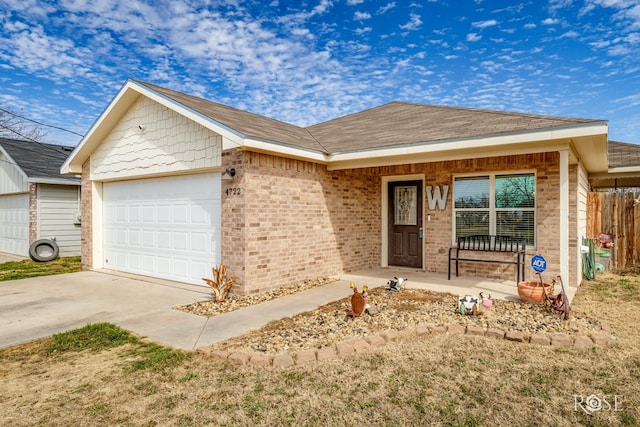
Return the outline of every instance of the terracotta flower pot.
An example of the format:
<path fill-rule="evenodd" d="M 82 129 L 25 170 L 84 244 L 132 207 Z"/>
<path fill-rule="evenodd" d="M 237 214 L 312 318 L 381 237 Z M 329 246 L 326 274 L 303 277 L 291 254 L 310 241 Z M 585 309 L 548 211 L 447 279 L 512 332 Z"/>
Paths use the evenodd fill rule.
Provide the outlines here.
<path fill-rule="evenodd" d="M 519 283 L 517 288 L 519 296 L 523 301 L 528 302 L 532 302 L 541 303 L 543 300 L 543 288 L 547 295 L 551 295 L 553 291 L 552 285 L 548 283 L 541 284 L 540 282 L 536 281 L 525 281 Z"/>

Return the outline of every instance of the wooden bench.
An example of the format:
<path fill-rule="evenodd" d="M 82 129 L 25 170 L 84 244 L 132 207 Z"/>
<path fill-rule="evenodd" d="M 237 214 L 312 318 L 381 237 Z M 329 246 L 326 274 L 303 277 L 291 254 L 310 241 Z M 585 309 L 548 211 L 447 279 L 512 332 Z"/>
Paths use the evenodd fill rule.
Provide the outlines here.
<path fill-rule="evenodd" d="M 479 235 L 458 237 L 457 241 L 457 245 L 449 249 L 448 276 L 448 280 L 450 280 L 451 274 L 451 262 L 455 260 L 456 278 L 459 274 L 459 261 L 472 262 L 482 262 L 508 264 L 516 265 L 516 284 L 524 280 L 525 272 L 524 267 L 525 261 L 526 239 L 507 236 Z M 461 251 L 505 253 L 516 254 L 516 260 L 510 259 L 511 260 L 488 259 L 461 257 Z"/>

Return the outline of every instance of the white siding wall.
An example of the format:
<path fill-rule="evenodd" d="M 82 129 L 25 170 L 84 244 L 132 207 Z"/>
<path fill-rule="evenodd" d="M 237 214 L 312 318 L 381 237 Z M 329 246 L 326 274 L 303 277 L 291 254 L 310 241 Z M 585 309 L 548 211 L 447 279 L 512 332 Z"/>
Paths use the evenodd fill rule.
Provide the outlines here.
<path fill-rule="evenodd" d="M 148 98 L 142 96 L 123 117 L 91 157 L 91 179 L 95 181 L 104 181 L 128 178 L 203 171 L 221 166 L 221 136 L 180 115 Z"/>
<path fill-rule="evenodd" d="M 29 188 L 26 176 L 19 170 L 13 162 L 0 151 L 0 194 L 7 194 L 24 193 L 29 191 Z"/>
<path fill-rule="evenodd" d="M 580 251 L 583 237 L 586 237 L 587 219 L 587 197 L 589 190 L 589 184 L 587 174 L 581 164 L 578 167 L 577 194 L 577 220 L 578 252 L 577 273 L 578 283 L 581 283 L 582 279 L 582 255 Z"/>
<path fill-rule="evenodd" d="M 29 193 L 25 194 L 17 194 L 0 196 L 0 252 L 4 252 L 24 256 L 28 256 L 29 240 Z"/>
<path fill-rule="evenodd" d="M 38 184 L 38 239 L 55 237 L 60 250 L 60 256 L 69 256 L 80 255 L 81 251 L 81 225 L 76 223 L 76 218 L 80 211 L 80 187 L 69 185 L 56 185 Z"/>

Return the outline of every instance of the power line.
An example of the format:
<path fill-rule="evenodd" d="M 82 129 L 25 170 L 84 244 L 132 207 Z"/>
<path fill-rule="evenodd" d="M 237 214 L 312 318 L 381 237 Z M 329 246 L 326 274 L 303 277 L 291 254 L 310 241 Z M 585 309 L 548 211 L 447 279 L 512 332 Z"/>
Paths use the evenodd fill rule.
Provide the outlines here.
<path fill-rule="evenodd" d="M 46 149 L 51 150 L 55 152 L 59 152 L 49 144 L 43 143 L 32 138 L 28 136 L 24 135 L 17 131 L 1 124 L 0 123 L 0 128 L 2 128 L 11 132 L 12 132 L 28 141 L 35 143 Z"/>
<path fill-rule="evenodd" d="M 24 120 L 38 124 L 38 125 L 47 127 L 63 131 L 74 134 L 81 137 L 85 136 L 81 134 L 74 131 L 70 130 L 60 127 L 43 123 L 23 116 L 2 108 L 0 108 L 0 111 L 7 113 Z"/>

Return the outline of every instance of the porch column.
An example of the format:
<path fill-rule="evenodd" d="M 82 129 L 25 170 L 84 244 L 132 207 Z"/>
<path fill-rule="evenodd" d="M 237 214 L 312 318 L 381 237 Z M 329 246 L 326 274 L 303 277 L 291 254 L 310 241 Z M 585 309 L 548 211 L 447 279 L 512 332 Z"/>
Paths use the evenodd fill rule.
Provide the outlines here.
<path fill-rule="evenodd" d="M 560 150 L 559 172 L 560 190 L 560 210 L 559 249 L 559 257 L 560 273 L 563 283 L 568 287 L 569 271 L 569 150 Z"/>

